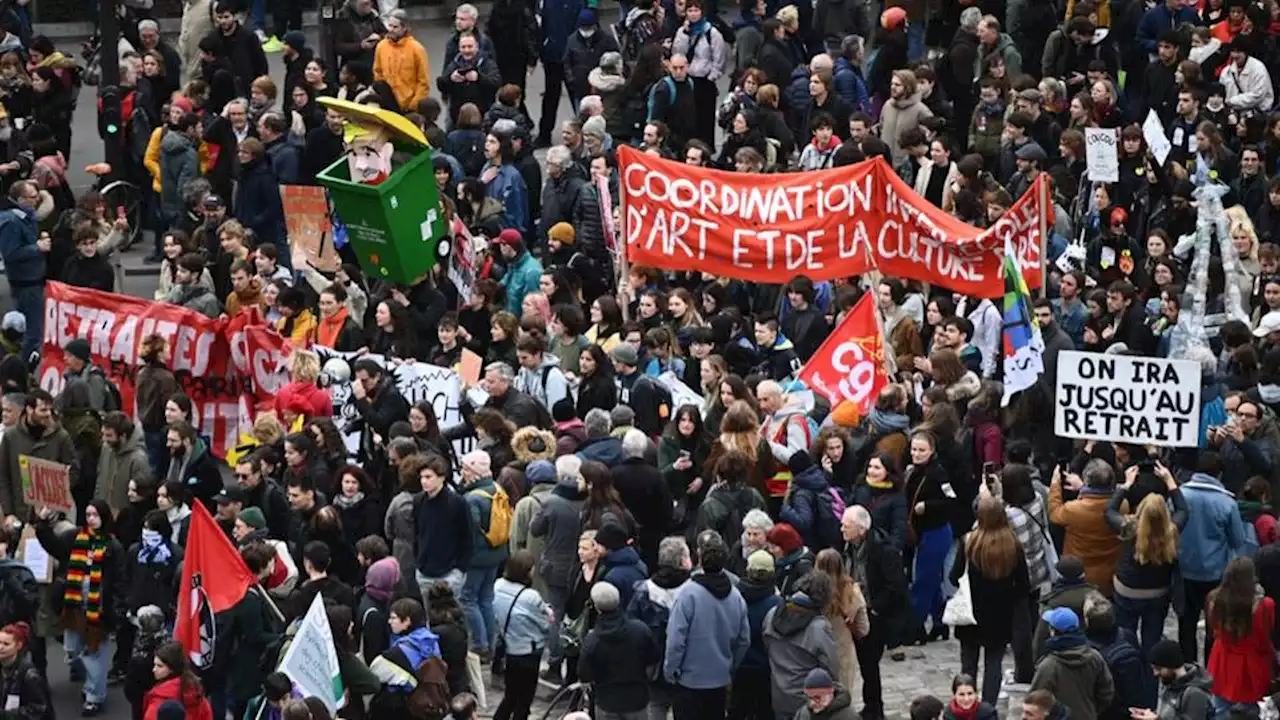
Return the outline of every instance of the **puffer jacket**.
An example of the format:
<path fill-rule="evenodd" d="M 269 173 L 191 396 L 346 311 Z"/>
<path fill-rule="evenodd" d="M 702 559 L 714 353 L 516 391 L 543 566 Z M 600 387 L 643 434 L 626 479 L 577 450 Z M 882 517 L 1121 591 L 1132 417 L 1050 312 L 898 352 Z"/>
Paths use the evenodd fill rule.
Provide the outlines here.
<path fill-rule="evenodd" d="M 180 132 L 174 130 L 165 133 L 161 140 L 160 180 L 162 209 L 169 218 L 177 218 L 185 209 L 183 192 L 189 183 L 199 176 L 199 157 L 196 145 L 189 137 Z"/>
<path fill-rule="evenodd" d="M 820 668 L 835 677 L 839 677 L 840 664 L 838 648 L 833 629 L 820 608 L 814 608 L 809 598 L 801 593 L 796 593 L 779 606 L 771 610 L 765 615 L 762 634 L 772 672 L 772 707 L 779 716 L 792 717 L 805 703 L 803 690 L 806 677 L 810 671 Z"/>

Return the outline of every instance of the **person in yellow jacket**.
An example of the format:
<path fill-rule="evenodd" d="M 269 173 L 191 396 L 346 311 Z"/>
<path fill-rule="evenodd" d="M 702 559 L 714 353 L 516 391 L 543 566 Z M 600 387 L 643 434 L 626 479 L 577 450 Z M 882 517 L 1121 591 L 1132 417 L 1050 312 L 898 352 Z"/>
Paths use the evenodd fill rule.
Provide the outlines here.
<path fill-rule="evenodd" d="M 401 9 L 391 12 L 386 22 L 387 35 L 376 44 L 374 59 L 374 81 L 386 81 L 392 89 L 402 112 L 416 112 L 418 103 L 428 96 L 430 72 L 426 50 L 409 32 L 406 13 Z"/>
<path fill-rule="evenodd" d="M 149 138 L 143 161 L 153 180 L 153 191 L 158 194 L 162 191 L 160 164 L 161 141 L 169 126 L 176 123 L 185 113 L 192 112 L 193 105 L 187 98 L 177 97 L 169 106 L 168 122 L 154 129 Z M 208 172 L 210 164 L 210 158 L 207 145 L 202 141 L 199 145 L 198 149 L 200 173 L 202 177 Z"/>
<path fill-rule="evenodd" d="M 277 306 L 283 316 L 274 323 L 274 329 L 287 340 L 292 341 L 294 348 L 304 348 L 308 346 L 317 324 L 317 319 L 307 306 L 305 295 L 299 288 L 289 287 L 281 291 L 277 300 Z"/>

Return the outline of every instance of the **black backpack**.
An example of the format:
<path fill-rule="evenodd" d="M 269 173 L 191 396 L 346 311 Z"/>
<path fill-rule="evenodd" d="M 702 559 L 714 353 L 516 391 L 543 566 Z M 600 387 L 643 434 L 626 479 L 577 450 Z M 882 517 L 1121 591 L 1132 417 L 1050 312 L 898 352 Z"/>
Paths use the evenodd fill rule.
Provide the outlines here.
<path fill-rule="evenodd" d="M 92 375 L 97 375 L 101 377 L 104 383 L 105 393 L 103 413 L 121 410 L 123 410 L 123 402 L 121 392 L 116 384 L 107 377 L 103 369 L 93 364 L 88 372 Z"/>
<path fill-rule="evenodd" d="M 20 562 L 4 558 L 0 563 L 0 626 L 18 622 L 34 623 L 39 605 L 39 587 L 30 569 Z"/>
<path fill-rule="evenodd" d="M 739 508 L 735 498 L 731 498 L 724 492 L 712 493 L 705 502 L 715 502 L 725 509 L 726 515 L 725 525 L 721 535 L 727 546 L 731 547 L 741 538 L 743 531 L 742 521 L 745 513 Z"/>

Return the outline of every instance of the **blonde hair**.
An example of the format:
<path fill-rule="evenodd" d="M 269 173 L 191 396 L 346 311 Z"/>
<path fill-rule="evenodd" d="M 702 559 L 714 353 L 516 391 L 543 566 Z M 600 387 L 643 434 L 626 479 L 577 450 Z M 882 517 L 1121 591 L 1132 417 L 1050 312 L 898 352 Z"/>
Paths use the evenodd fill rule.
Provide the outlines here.
<path fill-rule="evenodd" d="M 1164 497 L 1157 493 L 1149 493 L 1139 504 L 1134 519 L 1134 560 L 1141 565 L 1155 565 L 1172 563 L 1176 558 L 1178 533 L 1173 523 Z"/>
<path fill-rule="evenodd" d="M 845 570 L 843 561 L 839 552 L 831 548 L 827 548 L 818 553 L 814 562 L 814 569 L 825 574 L 830 578 L 832 586 L 831 597 L 823 613 L 833 623 L 844 623 L 844 618 L 851 615 L 856 604 L 856 598 L 860 593 L 858 586 Z"/>
<path fill-rule="evenodd" d="M 228 219 L 221 224 L 218 228 L 218 234 L 219 238 L 224 234 L 231 235 L 244 240 L 247 236 L 245 228 L 238 220 L 232 219 Z"/>
<path fill-rule="evenodd" d="M 794 5 L 788 5 L 779 9 L 774 17 L 788 30 L 796 30 L 799 26 L 799 15 L 798 8 Z"/>
<path fill-rule="evenodd" d="M 266 411 L 257 415 L 253 423 L 253 436 L 263 444 L 272 444 L 283 438 L 285 434 L 284 426 L 274 411 Z"/>
<path fill-rule="evenodd" d="M 297 382 L 314 383 L 319 376 L 321 367 L 319 356 L 313 351 L 302 349 L 297 349 L 291 354 L 289 369 L 291 379 Z"/>

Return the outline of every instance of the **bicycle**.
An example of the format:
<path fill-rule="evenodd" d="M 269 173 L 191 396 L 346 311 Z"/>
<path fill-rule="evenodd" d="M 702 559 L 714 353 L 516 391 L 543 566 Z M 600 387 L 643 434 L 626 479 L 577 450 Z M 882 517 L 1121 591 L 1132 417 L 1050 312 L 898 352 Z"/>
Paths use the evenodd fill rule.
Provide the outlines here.
<path fill-rule="evenodd" d="M 569 713 L 580 711 L 590 711 L 594 704 L 592 685 L 580 681 L 561 687 L 552 698 L 540 720 L 559 720 Z M 556 715 L 557 709 L 562 707 L 563 711 Z"/>
<path fill-rule="evenodd" d="M 124 241 L 119 250 L 126 250 L 138 241 L 145 226 L 143 215 L 144 209 L 142 189 L 129 181 L 120 179 L 110 180 L 112 169 L 108 163 L 96 163 L 86 167 L 85 172 L 97 178 L 94 185 L 107 207 L 108 217 L 122 217 L 127 220 L 129 227 Z"/>

